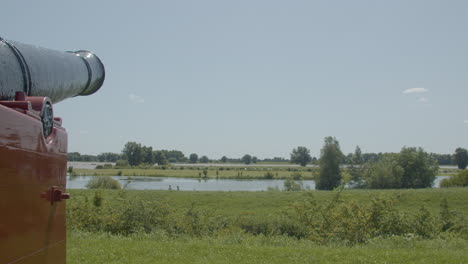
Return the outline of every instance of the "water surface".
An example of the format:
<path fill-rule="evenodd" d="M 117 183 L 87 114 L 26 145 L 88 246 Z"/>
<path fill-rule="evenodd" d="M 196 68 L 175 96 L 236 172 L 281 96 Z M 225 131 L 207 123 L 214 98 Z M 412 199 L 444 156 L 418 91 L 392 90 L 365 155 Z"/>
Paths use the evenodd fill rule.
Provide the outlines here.
<path fill-rule="evenodd" d="M 115 179 L 126 189 L 145 190 L 177 190 L 177 186 L 182 191 L 266 191 L 270 188 L 284 189 L 284 180 L 273 179 L 269 180 L 265 179 L 246 180 L 224 179 L 208 179 L 186 178 L 164 177 L 132 176 L 134 177 L 124 176 L 111 176 Z M 93 177 L 89 176 L 79 176 L 73 177 L 67 176 L 67 189 L 86 189 L 86 183 Z M 303 180 L 302 184 L 304 188 L 315 189 L 315 182 L 312 180 Z M 439 188 L 441 179 L 449 178 L 449 176 L 437 176 L 434 182 L 434 188 Z"/>

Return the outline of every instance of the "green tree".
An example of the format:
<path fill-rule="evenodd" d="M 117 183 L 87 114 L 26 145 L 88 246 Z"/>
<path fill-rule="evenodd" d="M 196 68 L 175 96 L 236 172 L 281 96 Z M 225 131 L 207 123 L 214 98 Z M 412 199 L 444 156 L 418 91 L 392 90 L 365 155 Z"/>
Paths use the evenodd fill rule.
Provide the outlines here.
<path fill-rule="evenodd" d="M 362 178 L 362 164 L 364 163 L 361 150 L 359 146 L 356 146 L 356 148 L 354 154 L 348 154 L 348 156 L 352 156 L 348 159 L 348 171 L 351 177 L 350 179 L 354 187 L 360 187 L 363 185 Z"/>
<path fill-rule="evenodd" d="M 376 189 L 389 189 L 400 188 L 402 184 L 402 179 L 404 174 L 404 170 L 399 164 L 399 154 L 392 153 L 394 154 L 384 154 L 382 158 L 378 161 L 370 162 L 364 165 L 363 172 L 363 178 L 365 182 L 365 186 L 369 188 Z"/>
<path fill-rule="evenodd" d="M 219 160 L 223 163 L 226 163 L 227 161 L 227 157 L 225 156 L 221 156 L 223 157 Z"/>
<path fill-rule="evenodd" d="M 200 157 L 199 161 L 201 162 L 199 163 L 208 163 L 209 162 L 209 158 L 208 157 L 204 155 L 205 156 Z"/>
<path fill-rule="evenodd" d="M 340 149 L 339 142 L 333 137 L 326 137 L 324 141 L 324 145 L 321 150 L 321 154 L 319 162 L 320 170 L 320 174 L 317 180 L 316 185 L 316 189 L 323 190 L 331 190 L 339 186 L 341 181 L 340 164 L 343 157 L 343 154 Z"/>
<path fill-rule="evenodd" d="M 193 153 L 189 155 L 189 159 L 191 163 L 197 163 L 198 159 L 198 155 L 194 153 Z"/>
<path fill-rule="evenodd" d="M 127 142 L 124 147 L 123 151 L 122 151 L 131 166 L 135 166 L 139 165 L 142 161 L 143 159 L 142 152 L 142 148 L 140 143 L 132 142 Z"/>
<path fill-rule="evenodd" d="M 181 162 L 186 162 L 187 160 L 187 159 L 183 153 L 183 152 L 176 150 L 161 150 L 164 154 L 167 160 L 172 163 Z"/>
<path fill-rule="evenodd" d="M 72 153 L 67 153 L 67 160 L 70 161 L 81 161 L 81 154 L 78 152 L 70 152 Z"/>
<path fill-rule="evenodd" d="M 466 149 L 460 148 L 455 149 L 454 160 L 459 169 L 466 169 L 466 168 L 468 164 L 468 152 Z"/>
<path fill-rule="evenodd" d="M 364 164 L 363 163 L 363 159 L 361 150 L 359 146 L 356 146 L 356 148 L 352 158 L 353 160 L 353 164 L 358 165 Z"/>
<path fill-rule="evenodd" d="M 153 154 L 154 158 L 154 162 L 158 164 L 159 165 L 166 165 L 168 162 L 164 153 L 165 152 L 159 151 L 154 151 Z"/>
<path fill-rule="evenodd" d="M 437 162 L 427 153 L 421 148 L 408 147 L 404 147 L 400 152 L 399 157 L 399 165 L 404 169 L 404 173 L 402 177 L 401 188 L 427 188 L 432 187 L 433 181 L 435 180 L 438 169 Z"/>
<path fill-rule="evenodd" d="M 258 160 L 259 159 L 255 156 L 253 156 L 252 159 L 252 163 L 256 164 Z"/>
<path fill-rule="evenodd" d="M 121 159 L 121 155 L 116 153 L 104 152 L 106 153 L 102 153 L 98 155 L 97 154 L 97 159 L 101 162 L 115 162 L 120 159 Z"/>
<path fill-rule="evenodd" d="M 145 163 L 150 164 L 154 164 L 154 158 L 153 151 L 152 147 L 150 147 L 142 146 L 142 162 Z"/>
<path fill-rule="evenodd" d="M 241 159 L 242 162 L 246 164 L 247 164 L 247 165 L 252 163 L 252 156 L 248 154 L 244 155 Z"/>
<path fill-rule="evenodd" d="M 298 147 L 293 149 L 291 154 L 291 163 L 299 164 L 302 166 L 306 166 L 307 164 L 308 163 L 312 161 L 312 158 L 310 154 L 310 150 L 305 147 L 301 146 Z"/>

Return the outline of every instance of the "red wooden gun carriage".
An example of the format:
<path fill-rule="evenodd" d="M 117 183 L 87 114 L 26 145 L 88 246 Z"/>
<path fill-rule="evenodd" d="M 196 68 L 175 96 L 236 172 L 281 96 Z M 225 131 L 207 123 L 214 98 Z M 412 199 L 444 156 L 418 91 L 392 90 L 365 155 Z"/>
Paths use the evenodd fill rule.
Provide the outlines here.
<path fill-rule="evenodd" d="M 93 94 L 103 85 L 105 74 L 104 67 L 98 57 L 89 51 L 62 52 L 6 40 L 0 38 L 0 263 L 66 263 L 66 233 L 65 200 L 70 197 L 66 192 L 67 148 L 67 131 L 61 126 L 62 120 L 53 114 L 53 104 L 72 97 Z"/>

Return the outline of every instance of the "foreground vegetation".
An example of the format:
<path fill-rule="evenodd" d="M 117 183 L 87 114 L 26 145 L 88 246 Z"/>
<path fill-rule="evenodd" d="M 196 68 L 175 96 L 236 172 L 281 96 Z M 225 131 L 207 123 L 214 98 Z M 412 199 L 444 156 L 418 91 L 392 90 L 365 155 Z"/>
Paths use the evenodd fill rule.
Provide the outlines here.
<path fill-rule="evenodd" d="M 408 263 L 462 263 L 468 259 L 466 251 L 468 244 L 468 203 L 468 188 L 451 188 L 446 189 L 392 190 L 352 190 L 300 192 L 196 192 L 115 190 L 70 190 L 72 197 L 67 203 L 67 219 L 70 241 L 68 251 L 69 263 L 235 263 L 294 263 L 315 262 L 319 263 L 336 262 L 351 263 L 363 261 L 367 262 Z"/>

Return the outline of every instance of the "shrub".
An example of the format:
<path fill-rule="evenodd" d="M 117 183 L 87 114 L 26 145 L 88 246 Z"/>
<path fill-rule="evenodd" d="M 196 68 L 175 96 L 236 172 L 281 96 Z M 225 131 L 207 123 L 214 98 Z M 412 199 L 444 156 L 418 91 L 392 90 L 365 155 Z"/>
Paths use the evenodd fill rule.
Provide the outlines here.
<path fill-rule="evenodd" d="M 271 172 L 266 172 L 264 175 L 264 179 L 273 179 L 274 178 L 274 174 Z"/>
<path fill-rule="evenodd" d="M 166 204 L 143 201 L 138 201 L 125 199 L 121 199 L 119 206 L 110 206 L 102 202 L 101 196 L 99 207 L 91 206 L 86 198 L 82 201 L 75 201 L 74 203 L 67 205 L 67 223 L 70 228 L 91 232 L 107 232 L 114 234 L 128 235 L 141 232 L 148 233 L 152 232 L 159 228 L 163 228 L 169 232 L 171 224 L 168 220 L 172 212 Z M 96 205 L 96 197 L 99 197 L 100 193 L 96 192 L 93 204 Z"/>
<path fill-rule="evenodd" d="M 464 187 L 468 186 L 468 170 L 465 170 L 461 171 L 456 175 L 450 177 L 450 178 L 442 180 L 440 184 L 440 187 L 445 187 L 443 188 L 452 187 Z"/>
<path fill-rule="evenodd" d="M 119 167 L 128 167 L 129 165 L 128 161 L 126 160 L 124 160 L 120 159 L 122 160 L 117 160 L 116 162 L 116 166 Z"/>
<path fill-rule="evenodd" d="M 453 226 L 453 218 L 445 219 L 438 218 L 431 214 L 426 208 L 422 207 L 416 213 L 406 213 L 397 209 L 398 197 L 390 198 L 373 198 L 371 203 L 360 203 L 356 201 L 344 200 L 340 197 L 341 190 L 339 190 L 331 200 L 327 202 L 317 202 L 311 193 L 309 199 L 294 205 L 296 220 L 305 225 L 310 235 L 308 238 L 321 244 L 342 243 L 349 245 L 366 242 L 377 237 L 406 236 L 417 236 L 423 238 L 432 238 L 444 231 L 444 222 Z M 448 215 L 448 208 L 444 208 L 446 212 L 441 212 L 441 215 Z M 461 224 L 458 224 L 461 233 L 465 232 Z M 457 221 L 457 223 L 464 223 L 462 219 Z"/>
<path fill-rule="evenodd" d="M 444 236 L 465 237 L 468 232 L 465 219 L 451 212 L 446 201 L 442 200 L 440 216 L 438 217 L 422 207 L 419 211 L 409 212 L 398 209 L 399 196 L 387 197 L 374 197 L 368 202 L 362 202 L 341 198 L 341 187 L 330 200 L 316 200 L 311 192 L 306 192 L 303 200 L 297 202 L 279 214 L 264 214 L 248 211 L 232 217 L 226 217 L 205 209 L 196 208 L 194 202 L 189 208 L 171 207 L 166 202 L 137 199 L 123 190 L 117 192 L 102 190 L 87 193 L 82 200 L 79 196 L 74 196 L 67 205 L 67 224 L 70 228 L 91 232 L 107 232 L 113 234 L 128 235 L 136 233 L 163 233 L 173 236 L 217 236 L 232 232 L 262 236 L 268 238 L 279 235 L 300 239 L 307 239 L 319 244 L 330 245 L 351 245 L 371 242 L 380 239 L 396 237 L 425 239 Z"/>
<path fill-rule="evenodd" d="M 89 189 L 121 189 L 121 186 L 119 182 L 109 176 L 95 176 L 85 185 Z"/>
<path fill-rule="evenodd" d="M 99 207 L 102 205 L 103 198 L 102 196 L 102 192 L 100 191 L 96 191 L 94 196 L 93 201 L 94 206 Z"/>
<path fill-rule="evenodd" d="M 294 172 L 291 174 L 291 178 L 294 180 L 303 180 L 303 177 L 301 173 L 299 172 Z"/>
<path fill-rule="evenodd" d="M 298 191 L 302 190 L 302 182 L 297 183 L 293 178 L 289 178 L 285 180 L 283 184 L 284 184 L 285 191 Z"/>

